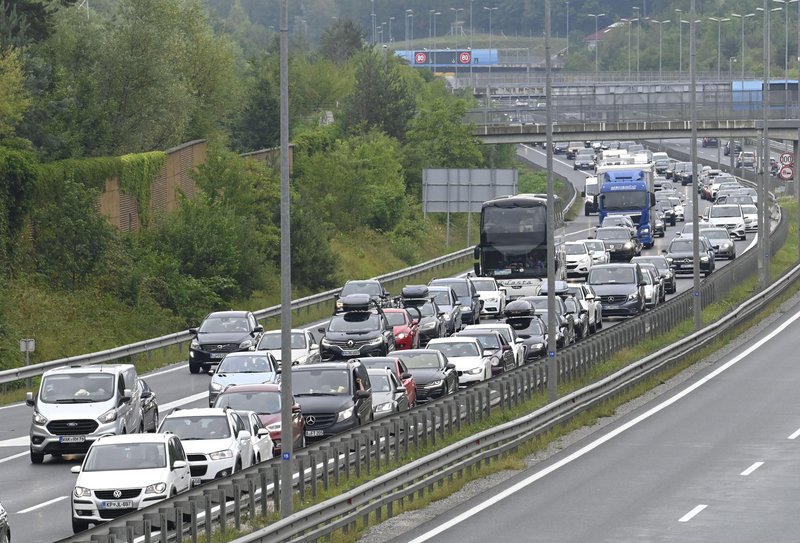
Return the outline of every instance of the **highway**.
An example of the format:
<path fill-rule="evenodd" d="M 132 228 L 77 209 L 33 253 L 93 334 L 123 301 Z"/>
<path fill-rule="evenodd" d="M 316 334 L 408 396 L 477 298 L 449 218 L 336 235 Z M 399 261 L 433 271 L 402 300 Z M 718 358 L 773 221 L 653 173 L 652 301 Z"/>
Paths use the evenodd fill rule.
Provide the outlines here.
<path fill-rule="evenodd" d="M 10 513 L 15 540 L 34 543 L 54 541 L 71 535 L 69 496 L 73 488 L 76 476 L 68 468 L 82 460 L 81 456 L 66 456 L 58 460 L 48 456 L 43 464 L 34 466 L 29 462 L 28 445 L 28 432 L 32 410 L 23 404 L 0 407 L 0 486 L 3 504 Z M 190 375 L 185 360 L 145 376 L 148 383 L 157 394 L 162 416 L 175 407 L 207 407 L 208 375 Z M 597 216 L 586 217 L 582 214 L 568 225 L 568 239 L 587 238 L 598 221 Z M 572 162 L 557 156 L 553 162 L 556 172 L 565 176 L 577 186 L 579 192 L 586 174 L 572 169 Z M 648 251 L 652 254 L 666 247 L 674 232 L 684 224 L 679 221 L 676 226 L 668 228 L 666 237 L 658 239 L 655 248 Z M 753 242 L 751 233 L 746 241 L 737 242 L 737 252 L 741 253 Z M 691 277 L 678 280 L 678 292 L 691 287 Z M 689 187 L 681 187 L 686 195 L 687 206 L 686 216 L 691 217 Z M 545 160 L 545 154 L 538 148 L 533 159 L 543 165 Z M 23 488 L 23 492 L 13 493 L 6 489 Z M 583 206 L 580 197 L 576 205 Z M 728 262 L 718 262 L 719 267 Z"/>
<path fill-rule="evenodd" d="M 796 541 L 800 528 L 800 500 L 796 500 L 800 482 L 800 410 L 796 384 L 800 379 L 800 367 L 796 363 L 797 336 L 800 332 L 800 313 L 793 309 L 688 381 L 530 469 L 394 540 L 415 543 L 434 540 L 440 543 L 470 541 L 614 542 L 637 541 L 723 542 Z"/>

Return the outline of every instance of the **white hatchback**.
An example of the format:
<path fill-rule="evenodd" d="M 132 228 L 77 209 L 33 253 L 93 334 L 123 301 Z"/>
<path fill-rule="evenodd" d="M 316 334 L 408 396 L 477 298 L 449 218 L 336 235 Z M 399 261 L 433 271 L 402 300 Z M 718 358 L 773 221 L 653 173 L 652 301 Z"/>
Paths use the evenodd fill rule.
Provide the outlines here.
<path fill-rule="evenodd" d="M 177 436 L 170 434 L 126 434 L 105 436 L 94 441 L 80 466 L 73 466 L 70 470 L 78 475 L 71 498 L 73 531 L 77 533 L 86 529 L 90 523 L 97 524 L 113 519 L 132 511 L 140 509 L 189 489 L 191 480 L 190 469 L 182 443 Z"/>
<path fill-rule="evenodd" d="M 456 366 L 459 385 L 479 382 L 489 379 L 492 375 L 491 356 L 483 357 L 483 349 L 478 339 L 471 337 L 461 337 L 456 336 L 445 338 L 433 338 L 425 348 L 440 351 L 445 355 L 448 361 Z"/>
<path fill-rule="evenodd" d="M 481 301 L 481 315 L 493 315 L 497 317 L 502 316 L 506 303 L 506 291 L 505 287 L 500 286 L 494 278 L 490 277 L 475 277 L 471 276 L 470 278 L 478 293 Z"/>

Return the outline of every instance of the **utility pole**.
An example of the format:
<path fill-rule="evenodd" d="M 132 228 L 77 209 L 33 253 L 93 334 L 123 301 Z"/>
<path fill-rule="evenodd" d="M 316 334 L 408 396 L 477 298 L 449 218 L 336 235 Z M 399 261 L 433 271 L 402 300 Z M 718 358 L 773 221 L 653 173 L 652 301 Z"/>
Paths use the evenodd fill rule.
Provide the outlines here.
<path fill-rule="evenodd" d="M 702 304 L 700 286 L 699 224 L 697 216 L 699 209 L 699 196 L 696 188 L 699 182 L 699 176 L 697 158 L 697 114 L 696 91 L 697 84 L 696 63 L 696 11 L 695 0 L 691 0 L 690 17 L 690 65 L 691 93 L 691 145 L 692 179 L 691 191 L 692 195 L 693 235 L 693 309 L 695 330 L 700 330 L 702 326 Z"/>
<path fill-rule="evenodd" d="M 556 331 L 555 296 L 555 247 L 554 242 L 555 208 L 553 166 L 552 98 L 551 35 L 551 0 L 545 0 L 545 55 L 546 79 L 545 83 L 546 105 L 546 119 L 545 123 L 546 141 L 547 213 L 546 221 L 547 225 L 547 272 L 549 288 L 547 292 L 548 322 L 548 330 Z M 547 343 L 548 357 L 546 367 L 548 397 L 550 402 L 556 401 L 558 394 L 558 372 L 556 333 L 549 333 Z"/>

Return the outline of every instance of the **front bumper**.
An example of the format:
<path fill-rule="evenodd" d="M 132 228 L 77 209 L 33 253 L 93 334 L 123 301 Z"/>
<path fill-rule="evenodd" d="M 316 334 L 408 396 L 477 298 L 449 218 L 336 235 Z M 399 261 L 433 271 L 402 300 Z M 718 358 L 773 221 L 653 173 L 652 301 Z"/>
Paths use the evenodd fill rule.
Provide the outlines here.
<path fill-rule="evenodd" d="M 92 496 L 77 498 L 72 493 L 71 497 L 73 518 L 80 521 L 98 524 L 114 519 L 130 512 L 139 510 L 167 498 L 166 492 L 162 494 L 144 494 L 144 488 L 134 488 L 120 489 L 115 487 L 108 489 L 92 489 Z M 119 499 L 113 496 L 114 491 L 118 491 L 122 494 Z"/>
<path fill-rule="evenodd" d="M 625 295 L 622 301 L 617 301 L 617 298 L 623 298 L 622 296 L 617 296 L 613 297 L 601 297 L 603 308 L 603 316 L 632 316 L 639 315 L 642 311 L 642 304 L 640 299 L 630 300 Z"/>
<path fill-rule="evenodd" d="M 87 420 L 81 421 L 68 421 L 50 420 L 46 426 L 31 425 L 30 434 L 30 448 L 32 452 L 48 454 L 85 454 L 95 440 L 105 435 L 114 435 L 118 433 L 118 421 L 102 424 L 95 420 Z M 68 435 L 58 435 L 51 433 L 47 426 L 77 422 L 84 427 L 89 424 L 96 429 L 84 434 L 77 434 L 72 432 Z"/>
<path fill-rule="evenodd" d="M 330 343 L 320 344 L 320 357 L 324 360 L 344 359 L 365 356 L 363 357 L 374 356 L 384 356 L 388 351 L 385 345 L 382 342 L 377 344 L 368 344 L 349 346 L 336 343 Z"/>
<path fill-rule="evenodd" d="M 337 414 L 304 414 L 306 418 L 305 437 L 307 443 L 316 442 L 353 429 L 360 426 L 358 418 L 354 415 L 340 422 L 336 422 Z M 308 424 L 308 416 L 313 416 L 318 422 L 312 425 Z"/>

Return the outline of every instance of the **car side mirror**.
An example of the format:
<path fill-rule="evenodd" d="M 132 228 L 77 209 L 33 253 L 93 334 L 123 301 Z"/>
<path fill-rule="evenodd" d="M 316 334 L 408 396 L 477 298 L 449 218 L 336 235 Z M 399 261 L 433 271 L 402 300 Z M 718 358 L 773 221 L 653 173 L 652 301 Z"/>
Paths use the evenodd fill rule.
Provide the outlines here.
<path fill-rule="evenodd" d="M 355 394 L 355 398 L 358 399 L 364 399 L 372 397 L 370 391 L 366 390 L 357 390 Z"/>
<path fill-rule="evenodd" d="M 26 400 L 25 402 L 27 406 L 32 407 L 35 405 L 32 392 L 26 392 Z"/>
<path fill-rule="evenodd" d="M 186 461 L 182 460 L 175 460 L 172 464 L 171 469 L 174 470 L 184 468 L 189 465 Z"/>
<path fill-rule="evenodd" d="M 325 327 L 320 327 L 316 330 L 320 333 L 324 334 L 325 332 Z"/>
<path fill-rule="evenodd" d="M 126 403 L 130 401 L 132 397 L 132 393 L 131 389 L 124 389 L 122 395 L 120 399 L 120 404 L 122 403 Z"/>
<path fill-rule="evenodd" d="M 210 369 L 207 373 L 209 376 L 213 376 L 215 372 L 215 370 L 214 369 Z"/>
<path fill-rule="evenodd" d="M 264 331 L 264 327 L 262 325 L 258 325 L 254 328 L 253 333 L 261 333 Z"/>
<path fill-rule="evenodd" d="M 81 465 L 75 465 L 70 468 L 71 473 L 75 474 L 79 474 L 81 470 Z"/>
<path fill-rule="evenodd" d="M 446 369 L 455 370 L 456 368 L 455 364 L 451 363 L 447 363 L 445 367 Z"/>
<path fill-rule="evenodd" d="M 515 343 L 518 344 L 522 344 L 524 343 L 524 339 L 522 338 L 516 338 Z"/>
<path fill-rule="evenodd" d="M 153 395 L 152 391 L 148 390 L 147 390 L 143 392 L 142 391 L 141 397 L 142 399 L 146 399 L 152 397 Z"/>
<path fill-rule="evenodd" d="M 257 436 L 259 437 L 263 437 L 264 436 L 269 435 L 269 430 L 265 428 L 259 428 L 257 432 Z"/>
<path fill-rule="evenodd" d="M 238 434 L 237 438 L 241 440 L 246 440 L 251 439 L 252 435 L 249 431 L 245 430 L 241 430 Z"/>
<path fill-rule="evenodd" d="M 412 327 L 413 325 L 417 325 L 419 324 L 419 320 L 415 318 L 411 320 Z"/>
<path fill-rule="evenodd" d="M 401 375 L 402 380 L 403 379 L 408 379 L 412 378 L 412 374 L 410 372 L 406 372 Z"/>
<path fill-rule="evenodd" d="M 647 284 L 647 282 L 643 280 L 638 283 L 638 286 L 646 286 Z"/>
<path fill-rule="evenodd" d="M 668 254 L 668 251 L 666 249 L 662 249 L 661 252 L 663 254 Z"/>
<path fill-rule="evenodd" d="M 309 350 L 313 351 L 315 350 L 319 350 L 319 345 L 317 344 L 312 344 L 309 346 Z"/>
<path fill-rule="evenodd" d="M 191 328 L 187 330 L 189 333 L 196 336 L 198 332 L 197 328 Z"/>
<path fill-rule="evenodd" d="M 509 345 L 505 345 L 502 348 L 502 350 L 503 352 L 507 352 L 512 350 L 512 347 Z"/>
<path fill-rule="evenodd" d="M 395 389 L 395 393 L 405 393 L 406 391 L 406 389 L 404 387 L 400 386 Z"/>
<path fill-rule="evenodd" d="M 291 409 L 292 413 L 301 413 L 301 406 L 298 404 L 294 404 Z"/>

